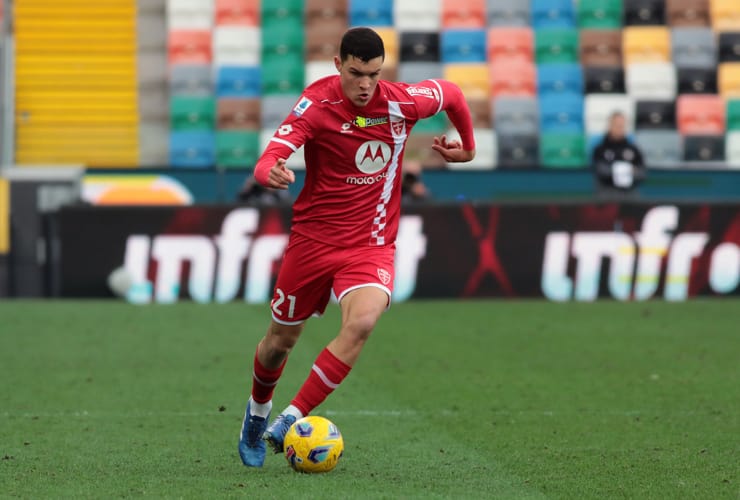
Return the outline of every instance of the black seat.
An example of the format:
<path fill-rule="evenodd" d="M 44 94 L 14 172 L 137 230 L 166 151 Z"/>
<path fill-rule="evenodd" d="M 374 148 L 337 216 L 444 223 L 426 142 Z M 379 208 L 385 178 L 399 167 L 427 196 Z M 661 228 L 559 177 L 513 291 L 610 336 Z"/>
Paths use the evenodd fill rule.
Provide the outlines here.
<path fill-rule="evenodd" d="M 676 129 L 676 114 L 674 101 L 649 101 L 637 101 L 636 105 L 635 124 L 636 129 L 644 130 L 647 129 Z"/>
<path fill-rule="evenodd" d="M 498 164 L 500 168 L 521 168 L 534 167 L 539 164 L 539 156 L 538 137 L 533 135 L 504 135 L 498 137 Z"/>
<path fill-rule="evenodd" d="M 666 25 L 665 0 L 624 0 L 624 7 L 625 25 Z"/>
<path fill-rule="evenodd" d="M 740 32 L 721 32 L 719 35 L 719 62 L 736 62 L 740 61 Z"/>
<path fill-rule="evenodd" d="M 717 73 L 715 68 L 678 68 L 677 73 L 678 94 L 716 94 L 718 90 L 717 77 Z"/>
<path fill-rule="evenodd" d="M 725 134 L 720 135 L 689 135 L 684 138 L 684 160 L 690 162 L 722 162 L 725 158 Z"/>
<path fill-rule="evenodd" d="M 440 62 L 440 44 L 439 33 L 435 32 L 402 32 L 400 40 L 400 62 Z"/>
<path fill-rule="evenodd" d="M 585 93 L 625 93 L 625 77 L 624 68 L 620 66 L 584 66 Z"/>

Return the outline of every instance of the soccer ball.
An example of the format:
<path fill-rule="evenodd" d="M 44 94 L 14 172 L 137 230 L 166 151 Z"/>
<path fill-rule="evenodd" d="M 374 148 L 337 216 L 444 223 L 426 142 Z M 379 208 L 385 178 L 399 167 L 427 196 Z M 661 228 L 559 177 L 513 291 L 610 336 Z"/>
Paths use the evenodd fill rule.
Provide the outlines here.
<path fill-rule="evenodd" d="M 284 439 L 284 453 L 289 464 L 295 471 L 307 473 L 317 473 L 328 472 L 334 469 L 343 452 L 344 446 L 342 435 L 336 425 L 326 418 L 319 416 L 308 416 L 298 420 L 291 426 Z"/>

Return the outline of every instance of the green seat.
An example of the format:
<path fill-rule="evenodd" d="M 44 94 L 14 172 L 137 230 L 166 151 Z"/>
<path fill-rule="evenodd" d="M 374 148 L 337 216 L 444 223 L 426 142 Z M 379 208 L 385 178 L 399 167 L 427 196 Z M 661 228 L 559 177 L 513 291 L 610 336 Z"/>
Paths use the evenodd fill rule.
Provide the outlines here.
<path fill-rule="evenodd" d="M 579 33 L 577 29 L 573 28 L 549 28 L 535 31 L 535 58 L 537 64 L 548 63 L 571 63 L 578 62 L 579 46 Z"/>
<path fill-rule="evenodd" d="M 728 100 L 727 105 L 726 114 L 727 130 L 740 130 L 740 100 L 734 99 L 736 100 Z"/>
<path fill-rule="evenodd" d="M 259 131 L 224 130 L 216 131 L 216 161 L 218 166 L 229 168 L 252 168 L 256 162 L 260 152 L 259 135 Z"/>
<path fill-rule="evenodd" d="M 303 53 L 297 53 L 294 52 L 283 55 L 269 54 L 263 54 L 262 67 L 262 95 L 301 94 L 304 88 L 305 72 L 305 63 L 303 57 Z"/>
<path fill-rule="evenodd" d="M 213 130 L 215 127 L 215 121 L 216 109 L 214 96 L 199 96 L 173 95 L 170 101 L 170 120 L 172 131 L 197 130 Z"/>
<path fill-rule="evenodd" d="M 270 20 L 290 17 L 294 17 L 299 19 L 303 19 L 305 0 L 263 0 L 260 4 L 260 10 L 262 23 L 269 22 Z"/>
<path fill-rule="evenodd" d="M 296 53 L 303 56 L 305 49 L 305 38 L 304 27 L 302 18 L 284 17 L 286 18 L 275 18 L 263 21 L 261 28 L 261 35 L 262 51 L 263 57 L 266 55 L 284 55 L 292 53 Z"/>
<path fill-rule="evenodd" d="M 414 133 L 427 134 L 432 134 L 437 135 L 446 133 L 449 128 L 448 121 L 445 113 L 441 112 L 430 117 L 419 120 L 413 128 Z"/>
<path fill-rule="evenodd" d="M 540 137 L 540 159 L 543 167 L 554 168 L 584 168 L 588 166 L 588 160 L 586 156 L 585 140 L 583 134 L 573 133 L 543 133 Z"/>
<path fill-rule="evenodd" d="M 622 0 L 579 0 L 577 10 L 578 26 L 582 29 L 612 29 L 621 28 L 623 24 L 623 4 Z"/>

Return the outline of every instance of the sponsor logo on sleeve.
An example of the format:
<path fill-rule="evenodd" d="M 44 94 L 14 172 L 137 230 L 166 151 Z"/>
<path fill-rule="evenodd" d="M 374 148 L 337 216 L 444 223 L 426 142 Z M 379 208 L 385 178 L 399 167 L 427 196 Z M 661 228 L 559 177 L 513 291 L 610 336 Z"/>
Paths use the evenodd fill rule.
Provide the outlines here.
<path fill-rule="evenodd" d="M 406 88 L 406 92 L 411 96 L 417 96 L 424 97 L 432 99 L 436 98 L 435 93 L 430 88 L 424 87 L 418 87 L 412 86 Z"/>

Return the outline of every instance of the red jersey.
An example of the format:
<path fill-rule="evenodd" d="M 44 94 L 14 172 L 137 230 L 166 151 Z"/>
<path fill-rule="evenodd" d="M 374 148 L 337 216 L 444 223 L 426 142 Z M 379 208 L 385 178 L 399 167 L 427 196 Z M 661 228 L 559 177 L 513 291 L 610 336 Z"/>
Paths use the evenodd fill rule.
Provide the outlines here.
<path fill-rule="evenodd" d="M 389 245 L 395 242 L 400 217 L 402 157 L 408 136 L 415 122 L 444 110 L 460 133 L 465 151 L 475 149 L 470 111 L 458 86 L 443 80 L 428 80 L 415 84 L 396 83 L 380 80 L 374 95 L 365 107 L 356 107 L 343 94 L 339 75 L 334 75 L 319 80 L 306 88 L 290 114 L 277 130 L 255 168 L 255 179 L 266 186 L 270 169 L 278 159 L 287 157 L 303 146 L 306 166 L 305 183 L 293 206 L 292 230 L 309 238 L 340 247 Z"/>

